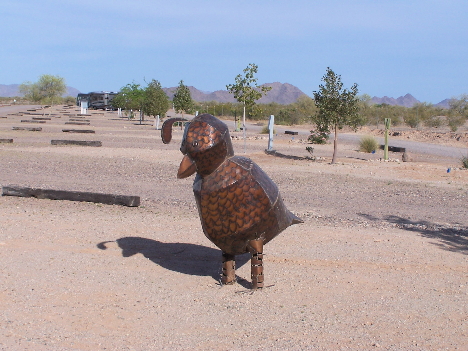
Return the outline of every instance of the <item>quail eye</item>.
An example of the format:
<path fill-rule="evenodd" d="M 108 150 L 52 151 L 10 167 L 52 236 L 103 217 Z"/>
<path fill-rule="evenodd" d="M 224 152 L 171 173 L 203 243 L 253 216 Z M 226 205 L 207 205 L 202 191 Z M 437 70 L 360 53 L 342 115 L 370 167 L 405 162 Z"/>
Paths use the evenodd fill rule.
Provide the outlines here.
<path fill-rule="evenodd" d="M 197 147 L 199 144 L 197 140 L 195 140 L 192 142 L 192 146 L 194 147 Z"/>

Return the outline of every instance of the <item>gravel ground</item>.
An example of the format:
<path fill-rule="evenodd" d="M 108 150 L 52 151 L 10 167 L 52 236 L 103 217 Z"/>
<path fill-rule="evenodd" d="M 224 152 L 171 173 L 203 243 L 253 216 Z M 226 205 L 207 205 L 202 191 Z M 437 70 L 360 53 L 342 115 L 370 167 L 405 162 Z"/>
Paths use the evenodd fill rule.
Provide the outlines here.
<path fill-rule="evenodd" d="M 91 113 L 89 126 L 65 126 L 70 110 L 56 108 L 58 114 L 42 124 L 19 122 L 30 117 L 8 114 L 16 111 L 12 108 L 0 107 L 0 128 L 0 139 L 14 139 L 13 143 L 0 143 L 0 185 L 15 185 L 64 190 L 87 191 L 141 196 L 141 207 L 134 208 L 79 202 L 46 200 L 5 196 L 0 197 L 0 350 L 397 350 L 468 350 L 468 221 L 467 217 L 468 171 L 457 168 L 457 158 L 431 159 L 424 155 L 414 154 L 416 162 L 380 162 L 380 155 L 358 153 L 354 144 L 341 144 L 339 164 L 330 165 L 332 145 L 314 146 L 318 161 L 268 156 L 263 151 L 267 143 L 263 135 L 249 134 L 246 155 L 259 164 L 276 182 L 289 209 L 304 219 L 306 223 L 289 228 L 265 247 L 266 289 L 251 294 L 249 256 L 237 256 L 238 283 L 232 286 L 219 285 L 221 252 L 203 235 L 191 187 L 193 178 L 179 180 L 175 177 L 182 154 L 178 151 L 182 132 L 175 129 L 173 143 L 164 146 L 150 121 L 142 125 L 117 117 L 115 112 Z M 289 156 L 309 156 L 302 141 L 279 134 L 275 141 L 276 151 Z M 101 140 L 103 147 L 52 146 L 51 139 Z M 62 132 L 63 128 L 94 129 L 96 134 L 71 134 Z M 11 130 L 19 126 L 42 127 L 40 132 Z M 234 140 L 235 153 L 243 155 L 244 141 Z M 391 154 L 394 161 L 402 155 Z"/>

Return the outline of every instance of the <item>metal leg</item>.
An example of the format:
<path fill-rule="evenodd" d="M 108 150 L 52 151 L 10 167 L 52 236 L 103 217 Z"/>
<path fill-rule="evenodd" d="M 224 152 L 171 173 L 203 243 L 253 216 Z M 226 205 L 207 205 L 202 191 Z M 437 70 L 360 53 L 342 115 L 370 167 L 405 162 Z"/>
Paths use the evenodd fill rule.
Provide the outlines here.
<path fill-rule="evenodd" d="M 221 282 L 225 285 L 234 284 L 236 280 L 235 277 L 235 256 L 224 252 L 222 254 L 222 277 Z"/>
<path fill-rule="evenodd" d="M 256 240 L 251 240 L 249 243 L 249 247 L 251 255 L 251 271 L 252 287 L 254 290 L 264 288 L 263 259 L 263 239 L 258 239 Z"/>

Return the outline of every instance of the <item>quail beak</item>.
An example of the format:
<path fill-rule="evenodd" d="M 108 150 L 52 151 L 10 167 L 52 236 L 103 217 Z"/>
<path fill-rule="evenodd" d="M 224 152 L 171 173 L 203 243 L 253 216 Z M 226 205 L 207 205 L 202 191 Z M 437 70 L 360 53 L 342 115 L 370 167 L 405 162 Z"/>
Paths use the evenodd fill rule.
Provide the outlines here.
<path fill-rule="evenodd" d="M 180 164 L 177 176 L 180 179 L 188 177 L 195 173 L 197 170 L 195 162 L 189 157 L 190 156 L 185 155 Z"/>

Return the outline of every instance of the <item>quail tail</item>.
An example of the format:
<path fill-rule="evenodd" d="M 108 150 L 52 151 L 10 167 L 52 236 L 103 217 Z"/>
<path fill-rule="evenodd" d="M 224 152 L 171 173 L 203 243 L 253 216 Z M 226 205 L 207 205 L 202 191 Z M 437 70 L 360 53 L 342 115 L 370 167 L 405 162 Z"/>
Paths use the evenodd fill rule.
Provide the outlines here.
<path fill-rule="evenodd" d="M 305 222 L 300 218 L 295 215 L 291 212 L 290 211 L 291 225 L 303 223 Z"/>

